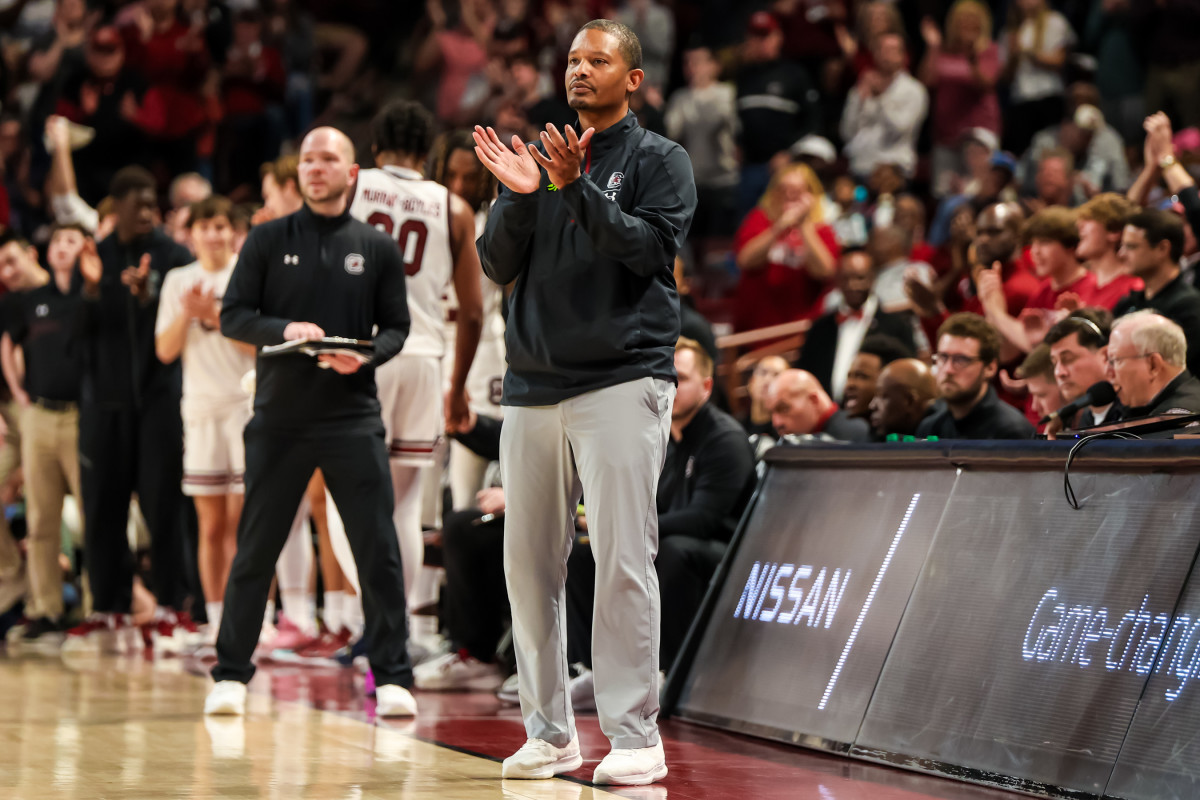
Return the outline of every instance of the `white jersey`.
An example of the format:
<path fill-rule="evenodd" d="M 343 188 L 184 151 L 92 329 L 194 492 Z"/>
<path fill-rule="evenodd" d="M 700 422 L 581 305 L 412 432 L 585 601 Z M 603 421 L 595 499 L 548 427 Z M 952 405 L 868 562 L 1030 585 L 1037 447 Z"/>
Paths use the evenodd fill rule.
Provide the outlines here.
<path fill-rule="evenodd" d="M 481 272 L 481 288 L 483 320 L 480 342 L 467 380 L 471 406 L 479 413 L 486 413 L 496 416 L 502 415 L 499 407 L 503 377 L 506 370 L 505 329 L 502 309 L 504 289 Z M 447 346 L 444 376 L 448 384 L 452 376 L 455 353 L 454 344 L 457 331 L 458 300 L 452 285 L 444 297 L 445 320 L 444 333 Z M 476 213 L 476 240 L 484 233 L 490 208 Z"/>
<path fill-rule="evenodd" d="M 188 327 L 182 357 L 183 392 L 181 409 L 184 418 L 196 419 L 226 413 L 232 407 L 242 410 L 248 407 L 250 395 L 243 387 L 243 376 L 255 367 L 254 356 L 241 349 L 231 340 L 223 336 L 219 329 L 193 319 Z M 167 271 L 161 287 L 156 325 L 156 335 L 162 334 L 183 312 L 184 296 L 197 285 L 212 293 L 218 308 L 237 261 L 235 255 L 223 270 L 213 272 L 206 270 L 197 262 Z"/>
<path fill-rule="evenodd" d="M 350 212 L 352 216 L 373 226 L 393 237 L 398 243 L 406 271 L 406 286 L 411 327 L 401 355 L 441 357 L 445 351 L 442 299 L 451 283 L 454 265 L 450 234 L 450 202 L 448 190 L 435 182 L 425 180 L 416 171 L 390 166 L 381 168 L 360 170 Z"/>
<path fill-rule="evenodd" d="M 503 288 L 481 272 L 481 289 L 483 316 L 483 325 L 481 333 L 481 344 L 498 340 L 502 343 L 504 338 L 505 326 L 501 307 L 504 299 Z M 447 291 L 444 297 L 446 327 L 445 328 L 447 345 L 452 346 L 455 334 L 458 303 L 453 285 Z M 490 209 L 476 212 L 475 224 L 477 241 L 483 234 Z"/>

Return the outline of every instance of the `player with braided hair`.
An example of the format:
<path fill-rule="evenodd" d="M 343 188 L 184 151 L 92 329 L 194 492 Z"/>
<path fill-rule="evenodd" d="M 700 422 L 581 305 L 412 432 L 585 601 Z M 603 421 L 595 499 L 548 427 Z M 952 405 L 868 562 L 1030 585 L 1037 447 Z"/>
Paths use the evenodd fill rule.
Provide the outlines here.
<path fill-rule="evenodd" d="M 373 151 L 376 155 L 380 153 L 394 153 L 408 156 L 415 155 L 422 158 L 431 150 L 435 133 L 432 115 L 422 106 L 416 103 L 407 101 L 398 101 L 385 106 L 372 121 Z"/>
<path fill-rule="evenodd" d="M 476 238 L 483 233 L 491 206 L 496 197 L 497 183 L 494 175 L 484 167 L 475 154 L 473 137 L 468 130 L 457 130 L 441 135 L 435 143 L 428 170 L 430 178 L 467 202 L 475 211 Z M 502 418 L 504 412 L 500 404 L 505 369 L 504 322 L 502 311 L 505 289 L 482 276 L 483 330 L 475 360 L 468 375 L 468 388 L 471 410 L 495 418 Z M 454 508 L 458 509 L 473 505 L 477 493 L 483 488 L 488 462 L 454 440 L 450 446 L 449 483 Z M 446 341 L 455 337 L 458 306 L 456 294 L 450 291 L 445 302 Z M 451 369 L 452 357 L 449 353 L 444 365 Z"/>

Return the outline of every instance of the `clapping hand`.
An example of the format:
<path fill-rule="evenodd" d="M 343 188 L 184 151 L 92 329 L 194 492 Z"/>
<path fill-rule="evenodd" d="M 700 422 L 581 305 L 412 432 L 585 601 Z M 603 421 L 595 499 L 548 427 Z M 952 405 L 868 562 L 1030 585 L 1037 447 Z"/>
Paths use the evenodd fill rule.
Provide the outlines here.
<path fill-rule="evenodd" d="M 45 125 L 45 135 L 53 147 L 50 153 L 59 152 L 70 153 L 70 136 L 67 118 L 56 115 L 52 115 L 47 118 Z"/>
<path fill-rule="evenodd" d="M 203 326 L 212 329 L 218 329 L 220 324 L 218 303 L 211 289 L 206 289 L 196 283 L 183 297 L 184 312 L 190 318 L 198 320 Z"/>
<path fill-rule="evenodd" d="M 810 194 L 806 194 L 794 202 L 786 204 L 781 211 L 777 224 L 781 229 L 789 229 L 801 225 L 808 217 L 814 204 L 814 197 Z"/>
<path fill-rule="evenodd" d="M 84 241 L 79 257 L 79 267 L 81 275 L 87 287 L 94 289 L 101 282 L 103 271 L 102 261 L 98 255 L 95 239 L 88 237 Z"/>
<path fill-rule="evenodd" d="M 540 170 L 519 136 L 514 135 L 512 139 L 513 150 L 501 143 L 493 128 L 477 126 L 472 134 L 476 144 L 475 151 L 481 162 L 497 179 L 515 193 L 528 194 L 536 191 L 540 184 Z"/>
<path fill-rule="evenodd" d="M 933 317 L 939 313 L 941 303 L 934 290 L 923 279 L 919 270 L 911 267 L 904 272 L 904 290 L 918 316 L 923 317 Z"/>
<path fill-rule="evenodd" d="M 989 313 L 994 314 L 1006 310 L 1006 301 L 1003 290 L 1000 266 L 998 262 L 990 269 L 980 269 L 975 278 L 976 290 L 981 303 Z"/>
<path fill-rule="evenodd" d="M 565 126 L 566 134 L 565 138 L 551 122 L 540 135 L 541 140 L 546 151 L 544 155 L 532 145 L 528 145 L 528 150 L 534 160 L 545 169 L 551 182 L 560 188 L 570 184 L 580 177 L 584 153 L 589 144 L 594 133 L 594 128 L 587 129 L 580 138 L 569 124 Z"/>
<path fill-rule="evenodd" d="M 1157 165 L 1166 157 L 1174 154 L 1173 135 L 1170 121 L 1166 114 L 1160 111 L 1147 117 L 1144 123 L 1144 128 L 1147 134 L 1144 147 L 1147 163 Z"/>
<path fill-rule="evenodd" d="M 130 293 L 138 300 L 143 300 L 147 296 L 149 281 L 151 261 L 151 255 L 147 253 L 142 255 L 138 267 L 128 267 L 121 272 L 121 282 L 129 288 Z"/>
<path fill-rule="evenodd" d="M 1019 319 L 1023 326 L 1030 345 L 1040 344 L 1051 326 L 1058 321 L 1059 316 L 1065 317 L 1067 313 L 1040 309 L 1032 309 L 1026 308 L 1019 314 Z"/>
<path fill-rule="evenodd" d="M 942 34 L 936 22 L 931 18 L 927 16 L 922 19 L 920 26 L 920 32 L 928 48 L 935 50 L 940 49 L 942 45 Z"/>

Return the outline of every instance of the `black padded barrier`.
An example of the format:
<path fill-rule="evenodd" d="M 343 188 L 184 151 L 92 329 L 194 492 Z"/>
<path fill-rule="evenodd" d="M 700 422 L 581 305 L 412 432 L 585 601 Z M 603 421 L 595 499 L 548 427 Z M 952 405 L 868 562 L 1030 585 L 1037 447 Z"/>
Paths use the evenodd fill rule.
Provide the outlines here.
<path fill-rule="evenodd" d="M 1200 544 L 1200 447 L 1187 441 L 1093 443 L 1072 464 L 1072 482 L 1083 508 L 1075 511 L 1064 500 L 1062 471 L 1070 443 L 951 443 L 863 446 L 813 445 L 777 448 L 767 455 L 768 468 L 668 683 L 666 710 L 694 722 L 1006 788 L 1064 797 L 1179 798 L 1200 796 L 1200 576 L 1191 577 Z"/>

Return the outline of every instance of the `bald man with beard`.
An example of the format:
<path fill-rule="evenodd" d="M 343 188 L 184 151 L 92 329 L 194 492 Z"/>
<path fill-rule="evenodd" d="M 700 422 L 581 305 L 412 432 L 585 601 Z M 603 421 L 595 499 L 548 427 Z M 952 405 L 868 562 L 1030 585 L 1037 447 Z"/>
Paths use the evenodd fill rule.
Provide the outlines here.
<path fill-rule="evenodd" d="M 767 391 L 766 404 L 771 413 L 772 424 L 780 436 L 811 436 L 825 440 L 855 442 L 870 442 L 870 429 L 865 420 L 851 417 L 834 402 L 811 373 L 796 369 L 789 369 L 779 375 Z"/>
<path fill-rule="evenodd" d="M 913 435 L 921 421 L 931 414 L 938 392 L 936 378 L 928 365 L 918 359 L 899 359 L 886 366 L 879 375 L 874 396 L 870 403 L 870 422 L 873 433 L 881 440 L 892 434 L 900 436 Z"/>
<path fill-rule="evenodd" d="M 374 341 L 370 355 L 327 353 L 316 358 L 298 352 L 258 358 L 254 415 L 245 430 L 245 501 L 237 537 L 238 548 L 226 589 L 213 678 L 216 682 L 206 701 L 205 714 L 245 714 L 246 684 L 256 671 L 251 659 L 257 642 L 272 577 L 297 507 L 314 470 L 320 468 L 341 515 L 359 572 L 371 666 L 377 685 L 377 715 L 413 716 L 417 706 L 408 690 L 414 680 L 407 654 L 406 604 L 400 554 L 392 518 L 393 495 L 374 369 L 400 352 L 410 328 L 403 261 L 394 239 L 348 214 L 348 193 L 358 174 L 353 145 L 342 132 L 324 126 L 307 134 L 300 148 L 299 183 L 306 204 L 298 212 L 255 227 L 247 238 L 223 300 L 220 329 L 225 336 L 261 347 L 330 336 Z"/>

